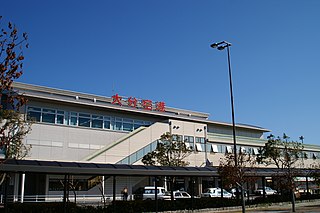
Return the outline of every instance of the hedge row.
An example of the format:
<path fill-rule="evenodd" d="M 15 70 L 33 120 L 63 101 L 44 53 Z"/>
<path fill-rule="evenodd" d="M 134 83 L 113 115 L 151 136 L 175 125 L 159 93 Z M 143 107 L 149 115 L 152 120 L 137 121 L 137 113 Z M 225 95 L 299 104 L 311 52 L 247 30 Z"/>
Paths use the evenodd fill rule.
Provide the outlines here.
<path fill-rule="evenodd" d="M 241 202 L 235 199 L 217 198 L 197 198 L 193 199 L 186 199 L 171 201 L 158 200 L 157 202 L 153 201 L 144 201 L 140 200 L 134 201 L 117 201 L 112 205 L 107 206 L 105 209 L 100 206 L 96 207 L 92 206 L 78 206 L 73 203 L 67 203 L 67 210 L 63 203 L 11 203 L 7 205 L 7 209 L 0 208 L 0 213 L 2 212 L 13 213 L 65 213 L 63 212 L 72 213 L 111 213 L 115 212 L 128 213 L 148 212 L 163 211 L 186 210 L 196 209 L 215 208 L 235 206 L 240 206 Z M 247 205 L 252 205 L 262 203 L 269 203 L 286 202 L 290 201 L 289 197 L 285 196 L 273 195 L 274 196 L 269 196 L 265 199 L 261 197 L 246 202 Z M 311 195 L 309 196 L 302 196 L 296 200 L 311 199 L 319 199 L 320 197 L 319 195 Z"/>

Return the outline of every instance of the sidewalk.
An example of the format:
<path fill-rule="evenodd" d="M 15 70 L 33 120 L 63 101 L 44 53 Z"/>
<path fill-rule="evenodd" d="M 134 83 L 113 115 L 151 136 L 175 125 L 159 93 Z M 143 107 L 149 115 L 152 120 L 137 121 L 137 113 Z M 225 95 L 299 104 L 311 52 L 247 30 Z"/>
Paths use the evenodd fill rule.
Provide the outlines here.
<path fill-rule="evenodd" d="M 266 213 L 264 212 L 273 213 L 291 213 L 292 211 L 292 204 L 287 202 L 285 203 L 275 203 L 268 206 L 261 206 L 263 205 L 253 207 L 249 206 L 246 206 L 246 212 L 255 213 Z M 314 200 L 310 201 L 306 200 L 306 201 L 296 203 L 296 213 L 320 213 L 320 200 Z M 210 213 L 215 212 L 224 213 L 229 212 L 236 213 L 240 213 L 242 212 L 241 207 L 232 208 L 226 209 L 222 209 L 218 210 L 218 209 L 206 211 L 202 212 L 204 213 Z"/>

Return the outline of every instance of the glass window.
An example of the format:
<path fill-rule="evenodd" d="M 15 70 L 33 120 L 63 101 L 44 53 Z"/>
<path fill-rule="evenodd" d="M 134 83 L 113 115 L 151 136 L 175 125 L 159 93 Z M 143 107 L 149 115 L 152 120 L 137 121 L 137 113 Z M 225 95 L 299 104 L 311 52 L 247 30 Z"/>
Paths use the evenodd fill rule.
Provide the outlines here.
<path fill-rule="evenodd" d="M 110 116 L 92 115 L 87 113 L 69 112 L 61 110 L 51 109 L 36 107 L 28 107 L 27 110 L 28 119 L 32 119 L 36 121 L 48 123 L 64 124 L 74 126 L 79 126 L 97 128 L 102 128 L 115 130 L 126 131 L 132 131 L 142 126 L 147 126 L 153 123 L 149 121 L 137 120 L 128 118 L 114 117 Z M 185 140 L 192 143 L 194 142 L 194 137 L 190 136 L 185 136 Z M 175 140 L 182 141 L 183 136 L 181 135 L 174 136 Z"/>
<path fill-rule="evenodd" d="M 95 128 L 102 128 L 103 124 L 103 118 L 102 116 L 92 115 L 92 127 Z"/>
<path fill-rule="evenodd" d="M 79 126 L 88 127 L 90 127 L 90 118 L 80 117 L 79 118 Z"/>
<path fill-rule="evenodd" d="M 70 125 L 77 126 L 77 113 L 71 112 L 70 113 Z"/>
<path fill-rule="evenodd" d="M 123 130 L 126 131 L 132 131 L 133 129 L 133 123 L 123 123 Z"/>
<path fill-rule="evenodd" d="M 181 135 L 173 135 L 173 141 L 175 141 L 182 142 L 183 140 L 183 136 Z"/>
<path fill-rule="evenodd" d="M 43 109 L 42 116 L 42 122 L 49 123 L 55 123 L 55 110 L 47 109 Z"/>
<path fill-rule="evenodd" d="M 192 136 L 184 136 L 184 142 L 188 142 L 193 143 L 194 141 L 194 137 Z"/>
<path fill-rule="evenodd" d="M 149 145 L 144 148 L 144 153 L 148 153 L 151 152 L 151 146 Z"/>
<path fill-rule="evenodd" d="M 121 164 L 129 164 L 129 157 L 124 158 L 122 161 L 121 159 Z"/>
<path fill-rule="evenodd" d="M 117 130 L 122 130 L 122 122 L 115 122 L 115 124 L 114 129 Z"/>
<path fill-rule="evenodd" d="M 141 124 L 136 124 L 135 122 L 134 127 L 134 129 L 138 129 L 140 126 L 144 126 Z"/>
<path fill-rule="evenodd" d="M 138 153 L 132 153 L 134 154 L 130 155 L 130 162 L 129 163 L 131 164 L 137 161 L 137 155 L 136 154 Z"/>
<path fill-rule="evenodd" d="M 33 107 L 28 107 L 28 113 L 27 111 L 28 119 L 29 119 L 40 122 L 41 114 L 41 108 Z"/>
<path fill-rule="evenodd" d="M 57 124 L 64 124 L 65 118 L 65 112 L 63 111 L 57 110 L 56 121 Z"/>
<path fill-rule="evenodd" d="M 105 120 L 104 123 L 104 128 L 107 129 L 111 129 L 111 121 L 109 120 Z"/>
<path fill-rule="evenodd" d="M 79 112 L 79 117 L 83 117 L 90 118 L 90 114 L 80 113 Z"/>
<path fill-rule="evenodd" d="M 143 150 L 144 151 L 145 150 L 141 149 L 137 152 L 137 159 L 139 159 L 143 158 L 144 154 Z"/>
<path fill-rule="evenodd" d="M 143 125 L 145 123 L 143 121 L 139 120 L 134 120 L 135 125 L 136 124 L 140 124 Z"/>
<path fill-rule="evenodd" d="M 204 143 L 205 142 L 205 138 L 203 137 L 196 137 L 195 139 L 196 143 Z"/>
<path fill-rule="evenodd" d="M 36 121 L 40 122 L 41 114 L 41 112 L 29 111 L 28 112 L 28 118 L 34 121 Z"/>
<path fill-rule="evenodd" d="M 124 117 L 123 122 L 129 123 L 133 123 L 133 120 L 131 119 L 125 119 Z"/>
<path fill-rule="evenodd" d="M 78 118 L 79 123 L 78 126 L 86 127 L 90 127 L 90 114 L 80 113 L 79 114 L 79 120 Z"/>

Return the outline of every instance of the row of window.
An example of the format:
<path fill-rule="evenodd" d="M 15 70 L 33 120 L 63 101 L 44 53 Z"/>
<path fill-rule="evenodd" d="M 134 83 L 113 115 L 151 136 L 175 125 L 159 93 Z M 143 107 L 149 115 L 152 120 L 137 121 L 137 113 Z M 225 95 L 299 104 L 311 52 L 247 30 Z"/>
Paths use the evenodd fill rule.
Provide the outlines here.
<path fill-rule="evenodd" d="M 173 135 L 173 140 L 182 142 L 183 141 L 186 145 L 186 146 L 192 150 L 193 150 L 201 152 L 206 150 L 207 152 L 224 153 L 232 153 L 233 147 L 234 146 L 228 145 L 224 145 L 222 144 L 218 145 L 210 143 L 205 144 L 205 138 L 203 137 L 196 137 L 184 135 Z M 243 147 L 237 146 L 237 149 L 240 150 L 241 148 L 241 152 L 251 154 L 258 154 L 258 148 L 247 147 Z"/>
<path fill-rule="evenodd" d="M 84 113 L 76 112 L 71 112 L 60 110 L 44 108 L 28 106 L 27 111 L 28 118 L 38 122 L 57 124 L 86 127 L 92 128 L 105 129 L 117 130 L 124 131 L 132 131 L 142 126 L 147 126 L 152 123 L 149 121 L 145 121 L 118 117 L 97 115 L 93 114 Z"/>

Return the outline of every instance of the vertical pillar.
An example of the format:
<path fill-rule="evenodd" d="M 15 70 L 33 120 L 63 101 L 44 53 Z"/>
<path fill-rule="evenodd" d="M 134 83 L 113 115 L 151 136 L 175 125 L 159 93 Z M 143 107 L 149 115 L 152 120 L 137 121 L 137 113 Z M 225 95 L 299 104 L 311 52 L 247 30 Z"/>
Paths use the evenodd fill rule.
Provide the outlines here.
<path fill-rule="evenodd" d="M 46 200 L 48 195 L 49 195 L 49 176 L 47 173 L 46 177 L 46 181 L 45 184 L 46 184 L 45 188 L 45 192 Z"/>
<path fill-rule="evenodd" d="M 158 212 L 158 195 L 157 197 L 158 193 L 157 190 L 158 192 L 157 185 L 157 176 L 155 176 L 155 205 L 156 203 L 155 208 L 156 213 Z"/>
<path fill-rule="evenodd" d="M 208 140 L 207 137 L 207 133 L 206 126 L 204 126 L 204 133 L 205 139 L 204 140 L 205 154 L 205 166 L 209 166 L 209 163 L 207 153 L 208 152 L 207 148 L 207 144 Z"/>
<path fill-rule="evenodd" d="M 25 185 L 25 173 L 22 173 L 21 178 L 21 203 L 25 202 L 24 201 L 24 197 Z"/>
<path fill-rule="evenodd" d="M 102 194 L 104 198 L 105 192 L 105 177 L 103 174 L 102 179 L 102 184 L 101 182 L 102 186 L 101 184 L 102 188 Z"/>
<path fill-rule="evenodd" d="M 198 180 L 197 187 L 197 194 L 200 195 L 201 195 L 202 191 L 202 187 L 203 189 L 202 185 L 203 179 L 202 177 L 194 177 Z"/>
<path fill-rule="evenodd" d="M 64 212 L 65 213 L 67 212 L 67 176 L 65 173 L 64 178 L 64 193 L 63 198 Z"/>
<path fill-rule="evenodd" d="M 4 196 L 5 196 L 4 199 L 4 205 L 5 213 L 9 212 L 8 211 L 8 205 L 7 207 L 8 199 L 8 187 L 9 181 L 8 174 L 4 174 L 6 175 L 5 177 L 5 181 Z"/>
<path fill-rule="evenodd" d="M 113 212 L 115 213 L 116 212 L 115 208 L 116 202 L 116 176 L 113 176 L 113 202 L 112 200 L 113 208 Z"/>
<path fill-rule="evenodd" d="M 194 200 L 194 193 L 195 181 L 194 177 L 191 177 L 191 208 L 193 212 Z"/>
<path fill-rule="evenodd" d="M 263 196 L 264 200 L 266 198 L 265 185 L 265 177 L 262 177 L 262 186 L 263 192 L 262 190 Z"/>
<path fill-rule="evenodd" d="M 306 194 L 309 199 L 309 185 L 308 176 L 306 176 L 306 187 L 307 193 Z"/>
<path fill-rule="evenodd" d="M 14 187 L 13 198 L 13 202 L 17 202 L 19 199 L 19 187 L 20 175 L 19 173 L 15 173 L 14 176 Z"/>

